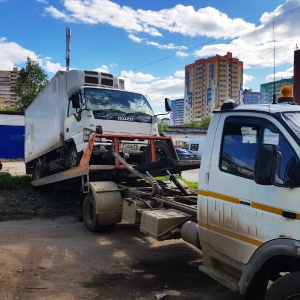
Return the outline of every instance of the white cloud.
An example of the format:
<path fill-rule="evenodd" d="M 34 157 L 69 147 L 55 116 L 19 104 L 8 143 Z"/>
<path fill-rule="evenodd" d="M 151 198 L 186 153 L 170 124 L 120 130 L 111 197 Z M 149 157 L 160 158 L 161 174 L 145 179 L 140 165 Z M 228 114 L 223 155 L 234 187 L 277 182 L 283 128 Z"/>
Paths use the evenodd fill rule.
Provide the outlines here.
<path fill-rule="evenodd" d="M 128 35 L 129 39 L 130 39 L 135 42 L 138 43 L 140 43 L 144 40 L 140 38 L 133 34 L 130 34 Z"/>
<path fill-rule="evenodd" d="M 65 70 L 65 67 L 62 67 L 60 63 L 55 63 L 51 62 L 52 57 L 47 57 L 40 61 L 40 63 L 41 67 L 48 73 L 54 74 L 58 71 L 61 70 Z"/>
<path fill-rule="evenodd" d="M 180 78 L 185 78 L 185 70 L 179 70 L 181 71 L 176 71 L 174 74 L 175 77 Z"/>
<path fill-rule="evenodd" d="M 0 58 L 1 56 L 0 65 L 0 70 L 11 70 L 15 67 L 22 68 L 26 65 L 27 57 L 29 57 L 33 60 L 38 62 L 42 69 L 47 73 L 55 74 L 59 70 L 66 69 L 58 63 L 53 63 L 50 57 L 41 58 L 39 55 L 32 51 L 24 48 L 20 45 L 14 42 L 8 42 L 6 38 L 2 37 L 0 40 Z"/>
<path fill-rule="evenodd" d="M 176 54 L 177 57 L 185 57 L 190 56 L 185 52 L 181 51 L 177 51 Z"/>
<path fill-rule="evenodd" d="M 109 67 L 105 65 L 103 65 L 100 67 L 92 70 L 99 72 L 104 72 L 109 73 Z"/>
<path fill-rule="evenodd" d="M 121 75 L 125 80 L 125 84 L 126 90 L 129 90 L 141 93 L 141 94 L 145 95 L 156 113 L 164 111 L 164 99 L 168 98 L 172 99 L 183 98 L 184 90 L 184 71 L 177 71 L 173 76 L 171 76 L 164 78 L 157 78 L 150 74 L 145 74 L 140 72 L 136 73 L 132 71 L 122 71 Z"/>
<path fill-rule="evenodd" d="M 206 45 L 201 49 L 194 52 L 196 57 L 206 57 L 218 54 L 223 55 L 227 52 L 231 52 L 244 63 L 244 69 L 255 67 L 271 67 L 274 63 L 274 37 L 275 35 L 275 59 L 276 65 L 280 65 L 284 63 L 288 63 L 293 64 L 293 54 L 295 45 L 299 39 L 299 14 L 295 13 L 295 7 L 299 8 L 300 0 L 288 0 L 285 4 L 278 7 L 271 13 L 264 13 L 261 18 L 262 23 L 251 30 L 242 34 L 227 44 L 225 43 Z M 273 20 L 274 21 L 274 36 L 273 34 Z M 297 26 L 292 24 L 298 24 Z"/>
<path fill-rule="evenodd" d="M 243 89 L 248 88 L 249 88 L 249 87 L 248 83 L 253 81 L 254 77 L 252 75 L 244 74 L 243 75 Z"/>
<path fill-rule="evenodd" d="M 173 50 L 177 49 L 182 50 L 187 50 L 187 47 L 185 46 L 177 46 L 172 43 L 170 43 L 166 45 L 160 44 L 156 42 L 151 41 L 147 41 L 146 44 L 152 46 L 154 46 L 160 49 L 164 49 Z"/>
<path fill-rule="evenodd" d="M 123 77 L 126 81 L 125 80 L 125 84 L 127 80 L 133 82 L 148 82 L 158 79 L 153 76 L 154 75 L 149 74 L 145 74 L 140 72 L 136 73 L 130 70 L 131 71 L 122 71 L 121 73 L 121 77 Z"/>
<path fill-rule="evenodd" d="M 127 31 L 142 32 L 146 33 L 152 36 L 163 36 L 159 30 L 165 30 L 172 33 L 178 33 L 183 35 L 192 37 L 199 36 L 207 36 L 215 38 L 232 38 L 238 35 L 243 31 L 249 31 L 253 29 L 254 25 L 239 18 L 232 19 L 225 14 L 212 7 L 207 7 L 196 10 L 191 6 L 186 6 L 179 4 L 172 8 L 158 11 L 144 10 L 140 9 L 136 10 L 127 6 L 122 6 L 108 0 L 92 0 L 86 1 L 68 0 L 64 0 L 63 3 L 65 10 L 60 11 L 53 6 L 49 6 L 45 10 L 48 14 L 55 18 L 64 20 L 68 22 L 75 21 L 79 23 L 92 24 L 108 24 L 114 27 L 122 28 Z"/>
<path fill-rule="evenodd" d="M 5 70 L 12 70 L 14 66 L 15 67 L 19 67 L 26 62 L 26 58 L 29 57 L 34 60 L 38 61 L 38 57 L 33 51 L 26 49 L 14 42 L 8 42 L 5 37 L 1 37 L 0 40 L 0 69 Z"/>
<path fill-rule="evenodd" d="M 289 67 L 286 71 L 276 72 L 275 75 L 275 81 L 283 79 L 290 78 L 294 75 L 294 69 L 292 66 L 290 69 Z M 274 74 L 270 74 L 266 77 L 265 81 L 266 83 L 271 82 L 274 80 Z"/>

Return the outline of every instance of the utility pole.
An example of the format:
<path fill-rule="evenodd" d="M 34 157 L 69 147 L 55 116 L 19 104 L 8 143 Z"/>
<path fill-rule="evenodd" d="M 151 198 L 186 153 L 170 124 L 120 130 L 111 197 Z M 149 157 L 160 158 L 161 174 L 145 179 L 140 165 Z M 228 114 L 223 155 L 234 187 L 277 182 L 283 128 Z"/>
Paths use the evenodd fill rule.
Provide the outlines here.
<path fill-rule="evenodd" d="M 70 61 L 70 54 L 69 56 L 70 50 L 70 41 L 71 33 L 71 29 L 67 27 L 66 30 L 66 69 L 67 73 L 69 71 Z"/>

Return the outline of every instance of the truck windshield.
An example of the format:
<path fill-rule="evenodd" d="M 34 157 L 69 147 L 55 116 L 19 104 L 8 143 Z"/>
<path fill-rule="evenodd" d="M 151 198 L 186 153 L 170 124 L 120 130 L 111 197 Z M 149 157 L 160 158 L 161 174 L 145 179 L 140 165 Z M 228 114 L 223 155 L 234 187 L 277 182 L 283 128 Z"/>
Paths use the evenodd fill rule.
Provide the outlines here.
<path fill-rule="evenodd" d="M 300 139 L 300 113 L 298 112 L 291 112 L 287 113 L 284 113 L 283 115 L 283 119 L 287 122 L 289 126 L 297 135 Z"/>
<path fill-rule="evenodd" d="M 133 113 L 154 116 L 154 114 L 147 100 L 143 95 L 135 93 L 125 91 L 104 89 L 100 88 L 84 88 L 84 96 L 86 103 L 86 108 L 94 111 L 119 112 L 126 113 L 124 114 Z"/>

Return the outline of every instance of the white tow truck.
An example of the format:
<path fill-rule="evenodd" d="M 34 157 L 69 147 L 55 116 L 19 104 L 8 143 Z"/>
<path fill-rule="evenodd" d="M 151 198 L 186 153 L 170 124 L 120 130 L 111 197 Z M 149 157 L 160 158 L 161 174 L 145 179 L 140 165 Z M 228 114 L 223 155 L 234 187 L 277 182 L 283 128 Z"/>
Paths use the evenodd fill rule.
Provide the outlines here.
<path fill-rule="evenodd" d="M 139 224 L 141 232 L 158 240 L 180 238 L 202 250 L 204 263 L 198 268 L 236 292 L 245 296 L 245 299 L 292 300 L 300 299 L 300 106 L 290 103 L 237 106 L 234 102 L 223 103 L 219 110 L 215 110 L 208 130 L 200 167 L 197 195 L 193 194 L 172 174 L 185 168 L 195 167 L 195 161 L 188 166 L 176 159 L 156 160 L 155 153 L 156 138 L 152 136 L 144 137 L 150 141 L 152 163 L 136 165 L 128 164 L 120 153 L 119 145 L 122 135 L 93 134 L 80 162 L 80 166 L 57 174 L 33 180 L 33 185 L 43 185 L 55 182 L 69 184 L 75 180 L 81 187 L 81 199 L 82 217 L 86 227 L 91 231 L 99 231 L 113 227 L 122 220 L 132 224 Z M 103 138 L 111 141 L 115 161 L 115 165 L 91 165 L 89 159 L 92 154 L 95 141 Z M 155 180 L 155 175 L 170 174 L 170 180 Z M 157 137 L 160 141 L 171 146 L 172 142 L 169 137 Z M 180 191 L 173 189 L 174 182 Z"/>

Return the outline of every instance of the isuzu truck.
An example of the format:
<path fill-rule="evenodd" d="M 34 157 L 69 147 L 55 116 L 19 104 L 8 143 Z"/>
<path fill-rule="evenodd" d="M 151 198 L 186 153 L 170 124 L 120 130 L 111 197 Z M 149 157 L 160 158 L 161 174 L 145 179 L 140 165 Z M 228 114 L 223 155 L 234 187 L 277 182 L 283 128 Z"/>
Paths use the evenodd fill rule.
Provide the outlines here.
<path fill-rule="evenodd" d="M 114 133 L 130 135 L 143 135 L 158 136 L 157 119 L 147 99 L 141 94 L 124 90 L 124 81 L 111 74 L 93 71 L 72 70 L 68 72 L 59 71 L 45 88 L 25 111 L 25 161 L 27 174 L 32 174 L 35 179 L 66 169 L 78 166 L 80 159 L 92 133 L 96 133 L 98 127 L 105 133 Z M 128 161 L 140 163 L 143 159 L 145 163 L 149 157 L 149 151 L 144 152 L 148 141 L 144 139 L 133 139 L 128 137 L 119 144 Z M 102 138 L 96 142 L 93 152 L 92 160 L 98 163 L 108 163 L 113 160 L 112 154 L 111 141 Z M 163 143 L 157 145 L 158 153 L 167 158 L 171 156 L 170 149 Z"/>

